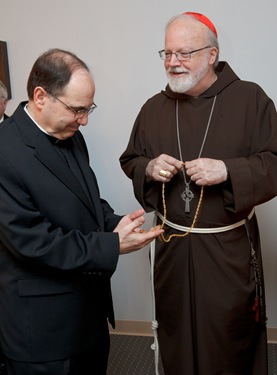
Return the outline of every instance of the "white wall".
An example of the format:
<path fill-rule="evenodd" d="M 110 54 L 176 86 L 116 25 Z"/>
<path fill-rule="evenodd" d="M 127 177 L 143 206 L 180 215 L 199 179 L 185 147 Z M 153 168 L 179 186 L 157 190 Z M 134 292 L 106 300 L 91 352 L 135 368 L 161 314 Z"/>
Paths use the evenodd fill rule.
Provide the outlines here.
<path fill-rule="evenodd" d="M 0 26 L 0 39 L 7 42 L 10 67 L 12 93 L 13 97 L 9 104 L 8 113 L 11 114 L 21 100 L 26 100 L 26 81 L 32 65 L 39 54 L 50 48 L 57 47 L 73 51 L 90 66 L 94 75 L 97 89 L 95 99 L 98 107 L 91 117 L 88 126 L 82 130 L 87 140 L 91 158 L 91 164 L 97 175 L 102 194 L 111 204 L 118 213 L 127 213 L 139 207 L 133 196 L 131 183 L 122 172 L 118 160 L 126 146 L 134 120 L 141 106 L 147 98 L 164 88 L 166 81 L 163 65 L 156 52 L 163 47 L 164 31 L 165 24 L 171 16 L 186 11 L 196 11 L 204 13 L 212 19 L 218 29 L 222 60 L 227 60 L 241 78 L 259 83 L 277 104 L 276 76 L 277 58 L 276 38 L 277 34 L 276 11 L 276 0 L 267 0 L 262 2 L 255 0 L 234 0 L 230 1 L 216 0 L 203 1 L 151 0 L 49 0 L 45 1 L 31 0 L 0 0 L 1 21 Z M 113 278 L 113 287 L 116 318 L 130 320 L 151 320 L 151 308 L 148 253 L 148 248 L 138 253 L 121 256 L 116 274 Z M 269 322 L 268 327 L 277 327 L 277 302 L 275 289 L 277 284 L 277 242 L 276 215 L 277 201 L 276 199 L 256 209 L 260 220 L 263 246 Z M 151 222 L 151 215 L 148 215 L 148 226 Z"/>

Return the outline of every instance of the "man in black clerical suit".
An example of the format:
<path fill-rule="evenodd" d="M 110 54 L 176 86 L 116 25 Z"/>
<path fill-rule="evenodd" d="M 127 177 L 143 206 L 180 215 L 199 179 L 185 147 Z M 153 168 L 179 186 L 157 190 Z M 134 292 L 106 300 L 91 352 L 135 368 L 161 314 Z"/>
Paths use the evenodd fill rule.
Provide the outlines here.
<path fill-rule="evenodd" d="M 110 278 L 116 268 L 119 255 L 140 249 L 162 233 L 161 228 L 146 232 L 140 229 L 145 220 L 142 208 L 126 216 L 116 215 L 108 203 L 100 197 L 96 178 L 90 166 L 87 147 L 78 127 L 88 125 L 88 116 L 96 107 L 94 102 L 95 86 L 87 65 L 72 53 L 57 49 L 47 51 L 37 59 L 31 71 L 27 86 L 29 101 L 20 104 L 13 115 L 0 126 L 0 342 L 6 358 L 8 375 L 65 375 L 106 374 L 109 346 L 109 336 L 107 318 L 113 326 L 114 320 L 110 284 Z"/>

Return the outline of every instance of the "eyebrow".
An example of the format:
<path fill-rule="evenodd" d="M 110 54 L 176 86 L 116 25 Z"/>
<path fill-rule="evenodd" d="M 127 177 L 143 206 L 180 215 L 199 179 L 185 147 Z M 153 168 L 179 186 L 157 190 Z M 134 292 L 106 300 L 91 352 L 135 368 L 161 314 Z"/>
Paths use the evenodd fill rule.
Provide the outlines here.
<path fill-rule="evenodd" d="M 72 108 L 77 110 L 84 109 L 88 109 L 86 107 L 82 106 L 77 107 L 73 106 L 69 106 Z"/>
<path fill-rule="evenodd" d="M 91 107 L 80 106 L 76 107 L 74 106 L 70 106 L 71 108 L 77 111 L 80 110 L 87 110 L 91 108 Z"/>

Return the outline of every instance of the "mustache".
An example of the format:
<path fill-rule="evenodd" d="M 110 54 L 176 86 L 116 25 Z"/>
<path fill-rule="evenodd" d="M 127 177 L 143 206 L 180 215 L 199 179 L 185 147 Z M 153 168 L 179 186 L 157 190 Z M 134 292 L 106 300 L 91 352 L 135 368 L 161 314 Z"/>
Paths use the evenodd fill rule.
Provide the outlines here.
<path fill-rule="evenodd" d="M 182 67 L 170 67 L 167 69 L 167 73 L 189 73 L 189 70 L 186 69 Z"/>

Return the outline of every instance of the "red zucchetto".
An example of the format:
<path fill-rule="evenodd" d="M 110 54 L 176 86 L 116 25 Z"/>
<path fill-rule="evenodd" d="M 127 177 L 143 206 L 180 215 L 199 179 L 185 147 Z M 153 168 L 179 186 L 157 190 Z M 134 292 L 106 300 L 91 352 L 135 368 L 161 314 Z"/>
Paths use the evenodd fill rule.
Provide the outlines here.
<path fill-rule="evenodd" d="M 185 12 L 184 15 L 188 15 L 198 20 L 204 24 L 214 33 L 216 37 L 218 36 L 217 33 L 216 29 L 212 22 L 211 22 L 209 18 L 202 14 L 194 12 Z"/>

